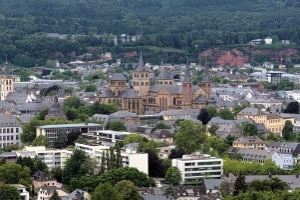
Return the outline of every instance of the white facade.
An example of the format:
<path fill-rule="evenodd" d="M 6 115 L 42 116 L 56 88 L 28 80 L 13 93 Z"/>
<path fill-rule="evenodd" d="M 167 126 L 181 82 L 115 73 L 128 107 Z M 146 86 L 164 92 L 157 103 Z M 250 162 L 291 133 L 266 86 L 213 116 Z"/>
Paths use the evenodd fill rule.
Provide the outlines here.
<path fill-rule="evenodd" d="M 97 144 L 100 144 L 105 146 L 109 146 L 116 145 L 114 144 L 118 141 L 123 141 L 125 138 L 127 136 L 133 133 L 128 132 L 124 132 L 108 130 L 100 130 L 102 131 L 98 131 L 94 132 L 94 137 L 95 139 Z"/>
<path fill-rule="evenodd" d="M 182 178 L 182 183 L 201 183 L 203 178 L 221 178 L 223 174 L 223 159 L 212 157 L 209 155 L 205 154 L 203 155 L 185 155 L 180 159 L 172 159 L 172 166 L 176 167 L 180 170 Z"/>
<path fill-rule="evenodd" d="M 73 152 L 69 150 L 63 149 L 46 149 L 46 147 L 44 146 L 39 146 L 35 147 L 29 146 L 25 146 L 24 150 L 20 151 L 16 151 L 17 156 L 20 157 L 29 157 L 33 158 L 36 156 L 45 163 L 48 167 L 50 169 L 58 167 L 59 168 L 63 168 L 67 159 L 71 156 Z"/>
<path fill-rule="evenodd" d="M 22 127 L 21 123 L 13 116 L 8 114 L 0 113 L 0 148 L 2 148 L 9 145 L 17 145 L 21 146 L 21 141 Z"/>
<path fill-rule="evenodd" d="M 148 154 L 146 153 L 140 153 L 136 151 L 138 150 L 128 148 L 124 150 L 121 150 L 122 162 L 124 167 L 132 167 L 137 169 L 142 172 L 146 173 L 148 176 Z M 93 145 L 89 145 L 76 143 L 75 146 L 76 149 L 79 149 L 83 151 L 88 155 L 91 157 L 96 159 L 100 167 L 101 160 L 103 153 L 109 150 L 110 146 L 106 146 L 100 145 L 97 146 Z"/>
<path fill-rule="evenodd" d="M 45 136 L 49 139 L 48 146 L 53 148 L 55 139 L 57 139 L 60 133 L 69 134 L 67 133 L 74 132 L 79 132 L 83 134 L 81 135 L 87 136 L 92 133 L 103 129 L 103 125 L 99 124 L 91 123 L 82 123 L 78 124 L 63 124 L 53 125 L 37 126 L 36 129 L 36 135 L 37 137 L 41 135 Z"/>
<path fill-rule="evenodd" d="M 29 193 L 26 189 L 26 186 L 25 186 L 21 184 L 14 184 L 10 185 L 13 186 L 17 188 L 20 193 L 21 199 L 24 200 L 29 200 Z"/>

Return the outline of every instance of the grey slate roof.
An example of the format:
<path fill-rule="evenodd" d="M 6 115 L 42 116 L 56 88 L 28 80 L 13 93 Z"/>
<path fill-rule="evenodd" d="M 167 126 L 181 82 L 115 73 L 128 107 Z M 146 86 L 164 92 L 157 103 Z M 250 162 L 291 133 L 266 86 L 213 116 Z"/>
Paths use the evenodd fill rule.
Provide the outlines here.
<path fill-rule="evenodd" d="M 110 79 L 111 80 L 122 81 L 126 80 L 127 82 L 127 78 L 123 75 L 125 74 L 119 73 L 114 73 Z"/>
<path fill-rule="evenodd" d="M 134 113 L 131 113 L 131 112 L 124 110 L 120 110 L 122 111 L 118 111 L 109 115 L 111 116 L 109 117 L 114 118 L 119 118 L 132 117 L 136 117 L 138 116 Z"/>
<path fill-rule="evenodd" d="M 138 67 L 133 71 L 140 72 L 148 71 L 145 67 L 142 55 L 142 51 L 140 54 L 138 66 Z"/>
<path fill-rule="evenodd" d="M 0 127 L 20 127 L 22 126 L 20 122 L 12 115 L 1 113 L 0 114 Z"/>
<path fill-rule="evenodd" d="M 101 94 L 100 97 L 108 98 L 112 98 L 115 97 L 113 93 L 110 89 L 104 89 Z"/>
<path fill-rule="evenodd" d="M 157 80 L 173 80 L 173 77 L 171 75 L 171 70 L 165 67 L 162 67 L 161 71 L 157 78 Z"/>
<path fill-rule="evenodd" d="M 135 98 L 139 98 L 134 90 L 135 89 L 127 89 L 123 91 L 123 93 L 122 91 L 118 97 L 125 99 L 128 98 L 130 99 Z"/>
<path fill-rule="evenodd" d="M 247 107 L 245 108 L 241 111 L 237 114 L 239 115 L 266 115 L 265 113 L 261 111 L 257 108 L 253 108 Z"/>
<path fill-rule="evenodd" d="M 23 92 L 22 93 L 16 92 L 12 92 L 8 93 L 8 94 L 6 98 L 6 101 L 11 102 L 18 104 L 21 104 L 26 103 L 26 102 L 28 95 L 27 93 Z"/>
<path fill-rule="evenodd" d="M 273 151 L 263 150 L 253 149 L 242 148 L 237 151 L 242 157 L 243 159 L 258 160 L 256 161 L 262 160 L 266 160 L 271 159 L 273 154 L 277 152 Z"/>
<path fill-rule="evenodd" d="M 62 200 L 75 200 L 88 199 L 90 198 L 90 194 L 85 191 L 78 189 L 76 189 L 67 196 L 62 198 Z"/>
<path fill-rule="evenodd" d="M 162 89 L 166 89 L 164 90 L 168 91 L 169 94 L 182 94 L 182 87 L 177 85 L 164 85 L 156 84 L 151 86 L 149 91 L 151 92 L 155 92 L 156 93 L 160 91 Z"/>

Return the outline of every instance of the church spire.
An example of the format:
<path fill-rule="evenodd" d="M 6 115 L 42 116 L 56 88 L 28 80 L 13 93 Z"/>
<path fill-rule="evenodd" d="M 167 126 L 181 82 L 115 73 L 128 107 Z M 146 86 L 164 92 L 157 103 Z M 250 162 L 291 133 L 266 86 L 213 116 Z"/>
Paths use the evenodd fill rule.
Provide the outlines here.
<path fill-rule="evenodd" d="M 144 60 L 143 62 L 142 52 L 140 52 L 140 55 L 137 69 L 134 71 L 145 71 Z"/>
<path fill-rule="evenodd" d="M 8 63 L 7 58 L 7 54 L 6 56 L 6 60 L 4 68 L 4 75 L 7 75 L 5 76 L 9 75 Z"/>
<path fill-rule="evenodd" d="M 210 82 L 210 77 L 208 69 L 208 67 L 209 66 L 205 65 L 204 70 L 204 76 L 202 82 Z"/>

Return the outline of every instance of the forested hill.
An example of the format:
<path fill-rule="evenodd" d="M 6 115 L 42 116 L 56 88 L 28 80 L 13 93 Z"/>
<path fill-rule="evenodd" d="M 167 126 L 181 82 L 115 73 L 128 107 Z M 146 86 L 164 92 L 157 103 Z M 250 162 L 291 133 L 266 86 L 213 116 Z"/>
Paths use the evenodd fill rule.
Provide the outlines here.
<path fill-rule="evenodd" d="M 105 32 L 117 34 L 126 33 L 134 34 L 143 33 L 155 33 L 163 31 L 162 33 L 176 33 L 207 30 L 216 31 L 259 31 L 300 28 L 300 0 L 10 0 L 0 2 L 0 13 L 6 17 L 19 18 L 33 16 L 35 21 L 38 25 L 34 27 L 38 31 L 68 33 L 80 33 L 87 32 L 90 27 L 96 27 L 98 32 Z"/>
<path fill-rule="evenodd" d="M 183 50 L 190 53 L 198 46 L 197 52 L 216 45 L 230 45 L 243 44 L 253 39 L 269 36 L 282 40 L 293 39 L 297 44 L 299 40 L 300 28 L 300 0 L 8 0 L 0 2 L 0 42 L 7 47 L 0 47 L 0 59 L 8 55 L 10 59 L 15 61 L 16 57 L 15 47 L 18 54 L 22 53 L 32 60 L 27 50 L 20 50 L 19 43 L 23 49 L 24 39 L 28 40 L 28 36 L 40 32 L 67 34 L 95 34 L 110 33 L 118 35 L 123 34 L 134 35 L 138 34 L 143 36 L 142 40 L 138 45 L 144 46 L 169 47 Z M 74 51 L 78 51 L 81 47 L 77 45 Z M 67 44 L 69 49 L 72 45 Z M 45 55 L 50 53 L 45 51 Z"/>

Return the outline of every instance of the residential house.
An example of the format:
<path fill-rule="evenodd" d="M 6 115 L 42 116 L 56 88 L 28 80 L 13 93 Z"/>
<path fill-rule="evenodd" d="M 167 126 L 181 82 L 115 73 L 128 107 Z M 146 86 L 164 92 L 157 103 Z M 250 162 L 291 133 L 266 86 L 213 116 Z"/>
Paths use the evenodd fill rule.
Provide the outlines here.
<path fill-rule="evenodd" d="M 244 136 L 237 139 L 238 140 L 233 141 L 233 145 L 231 145 L 235 148 L 252 149 L 264 150 L 266 147 L 266 142 L 263 141 L 263 140 L 256 136 Z"/>
<path fill-rule="evenodd" d="M 293 166 L 293 159 L 291 155 L 287 154 L 280 154 L 275 151 L 270 150 L 252 149 L 238 149 L 235 153 L 240 154 L 243 160 L 243 161 L 250 162 L 256 161 L 260 163 L 264 163 L 267 160 L 272 160 L 276 165 L 282 169 L 287 170 L 291 170 Z"/>
<path fill-rule="evenodd" d="M 62 198 L 66 197 L 67 196 L 68 196 L 67 190 L 66 192 L 64 189 L 55 187 L 56 186 L 44 186 L 40 188 L 37 195 L 37 199 L 40 200 L 50 200 L 50 199 L 54 192 L 55 191 L 57 192 L 59 197 Z"/>
<path fill-rule="evenodd" d="M 219 127 L 216 132 L 217 135 L 223 140 L 225 140 L 229 135 L 235 137 L 241 137 L 242 135 L 242 130 L 238 127 L 235 125 L 228 124 L 224 124 L 220 126 Z"/>
<path fill-rule="evenodd" d="M 64 200 L 89 200 L 91 199 L 91 195 L 87 192 L 79 189 L 76 189 L 66 196 L 61 199 Z"/>
<path fill-rule="evenodd" d="M 155 140 L 153 141 L 159 142 L 171 144 L 173 143 L 173 137 L 172 133 L 168 130 L 164 129 L 157 129 L 155 130 L 146 137 L 150 139 L 151 140 Z"/>
<path fill-rule="evenodd" d="M 25 186 L 21 184 L 11 184 L 11 186 L 15 187 L 20 192 L 20 196 L 22 200 L 29 200 L 30 198 L 29 192 L 26 190 L 26 186 Z"/>
<path fill-rule="evenodd" d="M 38 171 L 34 173 L 32 177 L 33 181 L 33 185 L 35 190 L 37 190 L 43 186 L 52 186 L 61 187 L 61 183 L 60 185 L 55 178 L 47 174 L 49 173 L 42 171 Z"/>

